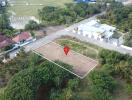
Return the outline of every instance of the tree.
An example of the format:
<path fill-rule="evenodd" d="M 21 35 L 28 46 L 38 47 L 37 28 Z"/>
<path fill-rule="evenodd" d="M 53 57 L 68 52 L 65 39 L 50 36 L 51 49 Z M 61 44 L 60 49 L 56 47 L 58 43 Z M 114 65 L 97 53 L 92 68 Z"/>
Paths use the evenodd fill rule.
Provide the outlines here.
<path fill-rule="evenodd" d="M 113 100 L 113 98 L 109 92 L 103 89 L 99 88 L 93 88 L 91 94 L 91 100 Z"/>
<path fill-rule="evenodd" d="M 114 89 L 116 86 L 116 82 L 114 80 L 107 72 L 103 71 L 93 71 L 90 75 L 89 77 L 91 86 L 92 87 L 98 88 L 106 90 L 111 93 L 112 93 Z"/>
<path fill-rule="evenodd" d="M 94 100 L 112 100 L 112 96 L 111 95 L 115 89 L 116 85 L 116 82 L 114 80 L 106 71 L 103 70 L 99 71 L 101 70 L 97 71 L 92 71 L 94 72 L 90 73 L 89 78 L 90 85 L 91 95 L 91 99 Z"/>
<path fill-rule="evenodd" d="M 72 89 L 68 88 L 69 89 L 65 89 L 67 85 L 62 88 L 63 83 L 65 79 L 74 79 L 74 76 L 69 73 L 66 71 L 62 69 L 60 69 L 56 66 L 53 64 L 47 61 L 41 64 L 41 65 L 36 67 L 32 64 L 28 65 L 33 67 L 29 67 L 14 75 L 10 82 L 9 83 L 6 90 L 5 91 L 5 99 L 8 100 L 35 100 L 37 93 L 38 90 L 41 85 L 45 85 L 48 89 L 49 87 L 49 91 L 45 91 L 48 93 L 53 97 L 62 97 L 62 95 L 65 95 L 66 98 L 70 98 L 68 97 L 72 95 L 69 94 L 72 93 Z M 56 92 L 56 93 L 53 94 L 53 91 L 51 93 L 50 90 L 55 90 Z M 63 93 L 59 95 L 57 92 L 58 91 L 59 93 L 61 92 Z"/>
<path fill-rule="evenodd" d="M 107 64 L 114 65 L 120 62 L 120 60 L 124 60 L 129 56 L 125 55 L 124 55 L 114 51 L 104 50 L 103 50 L 99 52 L 99 57 L 101 64 Z"/>
<path fill-rule="evenodd" d="M 115 69 L 118 73 L 119 71 L 120 76 L 121 76 L 127 80 L 128 82 L 132 82 L 132 66 L 131 65 L 132 63 L 130 63 L 126 61 L 121 61 L 120 63 L 116 65 Z"/>
<path fill-rule="evenodd" d="M 1 15 L 0 16 L 0 27 L 3 29 L 9 28 L 9 20 L 7 14 L 3 14 Z"/>
<path fill-rule="evenodd" d="M 41 27 L 40 26 L 36 21 L 30 20 L 28 24 L 26 24 L 25 29 L 28 30 L 37 30 Z"/>
<path fill-rule="evenodd" d="M 102 50 L 99 54 L 101 64 L 103 65 L 104 69 L 110 68 L 108 72 L 120 75 L 122 77 L 128 81 L 128 82 L 132 82 L 132 74 L 131 70 L 132 66 L 131 67 L 132 63 L 132 57 L 126 54 L 127 55 L 121 54 L 119 53 L 114 51 Z"/>
<path fill-rule="evenodd" d="M 79 81 L 76 77 L 76 79 L 69 80 L 68 85 L 69 88 L 73 90 L 77 89 L 79 82 Z"/>
<path fill-rule="evenodd" d="M 55 25 L 68 24 L 68 25 L 75 22 L 83 19 L 95 14 L 99 13 L 102 10 L 100 9 L 99 9 L 101 5 L 99 7 L 99 4 L 92 4 L 82 3 L 79 3 L 75 4 L 66 4 L 66 7 L 65 8 L 61 8 L 57 7 L 47 6 L 40 10 L 39 11 L 39 16 L 43 23 L 46 23 L 46 25 Z"/>
<path fill-rule="evenodd" d="M 14 29 L 10 26 L 10 22 L 8 14 L 6 7 L 0 7 L 0 32 L 6 35 L 7 36 L 8 36 L 12 37 L 14 34 Z"/>

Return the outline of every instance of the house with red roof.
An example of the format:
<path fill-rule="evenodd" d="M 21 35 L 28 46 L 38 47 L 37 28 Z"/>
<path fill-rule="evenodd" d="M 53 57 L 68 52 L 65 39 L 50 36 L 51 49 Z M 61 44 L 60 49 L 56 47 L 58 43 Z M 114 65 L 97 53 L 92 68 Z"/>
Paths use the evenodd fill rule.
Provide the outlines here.
<path fill-rule="evenodd" d="M 33 41 L 35 39 L 31 36 L 30 32 L 22 32 L 11 39 L 13 40 L 11 41 L 14 41 L 16 46 L 20 46 L 20 47 L 25 45 Z"/>

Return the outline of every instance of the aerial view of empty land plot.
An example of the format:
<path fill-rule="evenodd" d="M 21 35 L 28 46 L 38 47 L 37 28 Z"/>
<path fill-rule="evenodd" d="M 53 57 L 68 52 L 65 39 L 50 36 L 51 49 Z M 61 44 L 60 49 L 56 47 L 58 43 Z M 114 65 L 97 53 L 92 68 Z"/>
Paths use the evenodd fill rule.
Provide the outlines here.
<path fill-rule="evenodd" d="M 91 70 L 95 68 L 98 63 L 99 62 L 95 60 L 88 57 L 82 55 L 76 52 L 71 50 L 68 54 L 69 55 L 65 55 L 63 49 L 63 47 L 58 44 L 54 42 L 51 42 L 47 44 L 40 47 L 36 49 L 35 48 L 35 52 L 36 52 L 40 54 L 45 58 L 52 61 L 60 61 L 66 64 L 73 66 L 73 72 L 79 76 L 82 77 L 87 76 L 85 75 L 91 71 Z"/>
<path fill-rule="evenodd" d="M 65 7 L 63 6 L 67 3 L 71 3 L 74 1 L 72 0 L 11 0 L 9 1 L 10 5 L 9 10 L 13 12 L 18 16 L 33 16 L 37 17 L 38 13 L 37 15 L 38 11 L 38 9 L 40 9 L 44 7 L 45 6 L 56 6 Z"/>

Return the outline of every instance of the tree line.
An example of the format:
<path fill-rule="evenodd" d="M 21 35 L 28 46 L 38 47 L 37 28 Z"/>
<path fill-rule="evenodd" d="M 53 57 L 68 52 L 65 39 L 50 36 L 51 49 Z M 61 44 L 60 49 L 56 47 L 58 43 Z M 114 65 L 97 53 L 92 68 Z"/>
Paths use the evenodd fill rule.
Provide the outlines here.
<path fill-rule="evenodd" d="M 67 25 L 71 24 L 75 22 L 77 22 L 85 18 L 87 18 L 95 14 L 100 13 L 103 8 L 101 4 L 95 4 L 79 3 L 75 4 L 71 3 L 72 4 L 66 4 L 64 8 L 59 7 L 47 6 L 43 8 L 38 11 L 39 12 L 39 16 L 42 22 L 47 25 L 56 25 L 67 24 Z"/>
<path fill-rule="evenodd" d="M 10 25 L 9 15 L 7 11 L 7 6 L 3 7 L 0 7 L 0 33 L 4 33 L 3 34 L 10 37 L 11 36 L 13 36 L 13 34 L 15 31 Z"/>
<path fill-rule="evenodd" d="M 127 87 L 128 87 L 130 88 L 126 88 L 130 95 L 132 96 L 132 57 L 130 55 L 126 54 L 125 55 L 123 54 L 118 53 L 118 52 L 106 50 L 102 50 L 99 54 L 100 58 L 100 62 L 103 70 L 105 70 L 108 74 L 109 72 L 110 76 L 115 77 L 119 77 L 127 83 Z"/>
<path fill-rule="evenodd" d="M 53 25 L 68 25 L 72 24 L 76 22 L 78 22 L 84 19 L 94 15 L 95 14 L 97 14 L 104 10 L 106 6 L 105 4 L 95 3 L 97 4 L 91 4 L 85 3 L 81 2 L 83 3 L 76 3 L 78 4 L 73 3 L 65 4 L 66 5 L 62 8 L 63 7 L 46 6 L 41 9 L 38 10 L 39 20 L 40 18 L 41 24 L 39 24 L 34 21 L 29 21 L 29 23 L 25 26 L 25 30 L 37 30 L 41 28 L 41 27 Z"/>

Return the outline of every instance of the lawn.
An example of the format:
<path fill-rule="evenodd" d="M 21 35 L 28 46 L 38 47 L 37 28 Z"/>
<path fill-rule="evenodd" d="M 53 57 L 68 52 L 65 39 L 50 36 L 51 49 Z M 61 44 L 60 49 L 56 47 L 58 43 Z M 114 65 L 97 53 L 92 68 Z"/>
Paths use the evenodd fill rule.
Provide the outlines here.
<path fill-rule="evenodd" d="M 101 48 L 98 47 L 94 45 L 87 43 L 82 42 L 75 39 L 69 38 L 61 38 L 55 41 L 57 42 L 57 43 L 63 46 L 66 45 L 68 46 L 73 50 L 84 55 L 94 59 L 98 59 L 98 53 Z"/>
<path fill-rule="evenodd" d="M 74 1 L 72 0 L 10 0 L 11 4 L 23 4 L 21 5 L 16 5 L 9 7 L 9 10 L 15 12 L 17 16 L 34 16 L 38 17 L 38 9 L 40 9 L 45 6 L 56 6 L 65 7 L 63 6 L 67 3 L 71 3 Z M 34 5 L 30 5 L 31 4 L 36 4 Z M 28 3 L 29 5 L 25 5 Z M 38 5 L 41 4 L 43 5 Z"/>

